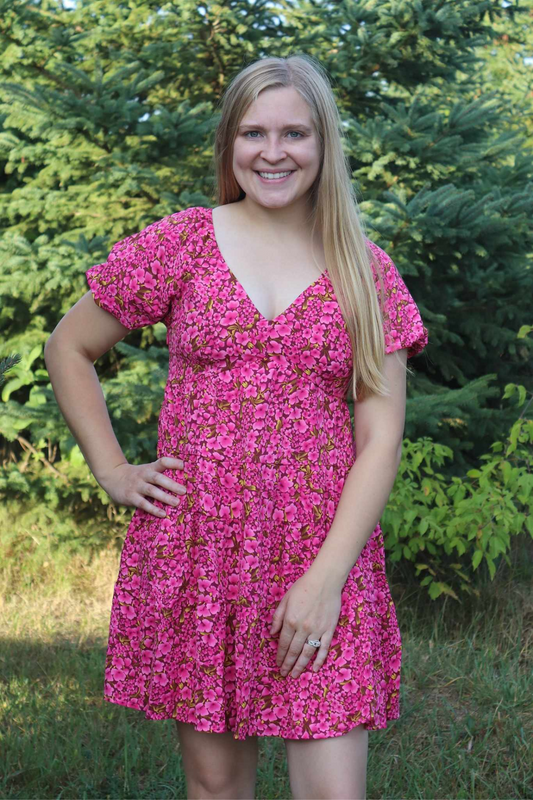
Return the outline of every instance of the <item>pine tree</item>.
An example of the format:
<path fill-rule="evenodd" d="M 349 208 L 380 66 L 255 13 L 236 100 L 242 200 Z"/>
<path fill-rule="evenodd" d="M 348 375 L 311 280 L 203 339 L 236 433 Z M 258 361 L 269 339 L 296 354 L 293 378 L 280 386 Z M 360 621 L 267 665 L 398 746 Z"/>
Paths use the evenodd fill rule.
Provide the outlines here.
<path fill-rule="evenodd" d="M 331 75 L 346 131 L 347 149 L 360 204 L 369 224 L 370 237 L 392 256 L 418 304 L 429 331 L 429 346 L 412 362 L 417 374 L 409 383 L 406 434 L 412 438 L 428 435 L 453 449 L 456 457 L 450 471 L 461 474 L 514 422 L 514 410 L 500 407 L 503 387 L 512 381 L 522 383 L 531 391 L 531 342 L 517 341 L 519 327 L 531 321 L 532 272 L 530 259 L 532 236 L 531 141 L 524 123 L 531 111 L 531 92 L 520 97 L 507 80 L 496 81 L 491 73 L 493 41 L 531 45 L 532 29 L 524 24 L 525 6 L 504 8 L 494 2 L 350 2 L 318 4 L 312 1 L 293 4 L 286 22 L 299 47 L 319 58 Z M 506 77 L 525 72 L 514 59 Z"/>
<path fill-rule="evenodd" d="M 79 462 L 79 453 L 52 397 L 41 349 L 62 315 L 86 292 L 85 269 L 104 260 L 114 242 L 183 207 L 215 204 L 212 164 L 212 139 L 221 91 L 244 65 L 262 56 L 302 52 L 317 57 L 330 74 L 346 134 L 345 145 L 370 237 L 393 257 L 418 304 L 429 331 L 429 348 L 411 363 L 417 373 L 409 382 L 405 434 L 411 439 L 427 435 L 454 449 L 456 460 L 447 470 L 462 473 L 492 441 L 504 436 L 514 418 L 499 402 L 504 386 L 511 381 L 531 387 L 531 341 L 515 339 L 520 326 L 530 320 L 531 274 L 531 131 L 526 125 L 532 94 L 519 95 L 487 49 L 507 35 L 518 49 L 531 41 L 531 32 L 522 30 L 519 9 L 506 10 L 497 2 L 437 2 L 285 0 L 275 3 L 234 0 L 222 4 L 184 0 L 172 7 L 131 0 L 127 5 L 106 5 L 86 0 L 67 10 L 55 0 L 30 5 L 14 0 L 1 20 L 0 157 L 3 161 L 1 309 L 1 356 L 19 352 L 22 358 L 2 388 L 0 423 L 5 461 L 19 458 L 23 440 L 54 458 L 58 471 Z M 134 462 L 155 459 L 156 427 L 166 376 L 165 328 L 162 324 L 132 333 L 97 363 L 116 433 L 127 457 Z M 0 487 L 20 489 L 22 480 L 11 463 Z"/>

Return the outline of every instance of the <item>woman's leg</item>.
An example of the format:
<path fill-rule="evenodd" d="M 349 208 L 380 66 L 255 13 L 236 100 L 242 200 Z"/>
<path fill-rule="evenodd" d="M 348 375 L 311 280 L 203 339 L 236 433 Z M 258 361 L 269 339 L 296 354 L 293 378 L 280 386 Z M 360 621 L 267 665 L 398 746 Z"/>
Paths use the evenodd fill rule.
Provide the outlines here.
<path fill-rule="evenodd" d="M 258 744 L 256 735 L 242 740 L 235 740 L 232 732 L 217 733 L 197 731 L 192 724 L 176 721 L 187 787 L 187 800 L 254 800 L 258 757 Z"/>
<path fill-rule="evenodd" d="M 310 739 L 302 740 L 284 739 L 286 748 L 289 777 L 293 800 L 366 800 L 366 775 L 368 748 L 368 731 L 361 724 L 342 736 L 323 739 Z"/>

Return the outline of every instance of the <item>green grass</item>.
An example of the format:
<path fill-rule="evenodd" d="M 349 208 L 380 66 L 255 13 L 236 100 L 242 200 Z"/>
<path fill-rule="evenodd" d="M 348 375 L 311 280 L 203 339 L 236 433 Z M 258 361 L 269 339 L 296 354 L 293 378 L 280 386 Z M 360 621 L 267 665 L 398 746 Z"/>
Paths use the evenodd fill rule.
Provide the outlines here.
<path fill-rule="evenodd" d="M 142 713 L 107 703 L 102 697 L 103 669 L 113 585 L 118 568 L 118 553 L 109 549 L 91 559 L 81 553 L 50 552 L 44 537 L 34 534 L 34 547 L 8 549 L 5 530 L 0 536 L 5 560 L 0 565 L 0 749 L 0 796 L 4 798 L 187 798 L 177 735 L 173 721 L 147 721 Z M 397 568 L 391 583 L 403 640 L 401 716 L 384 731 L 369 732 L 367 798 L 533 798 L 531 744 L 533 740 L 532 671 L 533 594 L 531 590 L 532 542 L 518 539 L 514 543 L 512 571 L 502 561 L 494 582 L 479 574 L 480 598 L 466 599 L 461 606 L 448 597 L 433 601 Z M 291 798 L 283 742 L 272 737 L 261 737 L 256 798 Z"/>

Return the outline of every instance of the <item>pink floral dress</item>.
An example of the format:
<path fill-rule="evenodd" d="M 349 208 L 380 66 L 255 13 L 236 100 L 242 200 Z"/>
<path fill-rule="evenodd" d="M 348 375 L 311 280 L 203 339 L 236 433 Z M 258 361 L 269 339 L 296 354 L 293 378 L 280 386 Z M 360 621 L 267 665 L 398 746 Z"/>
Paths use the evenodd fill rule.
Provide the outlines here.
<path fill-rule="evenodd" d="M 317 673 L 312 672 L 313 657 L 299 678 L 283 677 L 276 664 L 279 634 L 268 634 L 276 607 L 288 588 L 310 567 L 331 526 L 346 477 L 357 456 L 345 393 L 352 370 L 351 344 L 327 270 L 272 321 L 262 316 L 224 261 L 215 239 L 211 208 L 193 207 L 173 214 L 114 244 L 106 262 L 93 266 L 85 273 L 96 303 L 131 330 L 163 321 L 168 329 L 169 373 L 159 420 L 157 455 L 183 458 L 185 469 L 164 471 L 188 488 L 175 507 L 150 499 L 168 513 L 163 519 L 136 508 L 127 531 L 113 595 L 103 697 L 110 702 L 144 711 L 147 718 L 186 721 L 200 731 L 233 732 L 235 740 L 254 735 L 301 739 L 337 738 L 359 724 L 373 731 L 399 717 L 401 638 L 385 570 L 383 534 L 378 523 L 343 586 L 340 618 L 325 662 Z M 387 354 L 404 347 L 411 358 L 427 345 L 427 333 L 412 297 L 389 255 L 368 240 L 383 268 L 386 293 L 385 333 Z"/>

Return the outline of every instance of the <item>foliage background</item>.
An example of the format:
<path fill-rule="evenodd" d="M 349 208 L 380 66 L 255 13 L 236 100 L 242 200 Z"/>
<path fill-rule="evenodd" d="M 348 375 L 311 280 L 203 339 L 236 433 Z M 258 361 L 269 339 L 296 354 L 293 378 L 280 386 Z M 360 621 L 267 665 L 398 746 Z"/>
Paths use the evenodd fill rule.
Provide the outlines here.
<path fill-rule="evenodd" d="M 2 388 L 0 411 L 0 493 L 14 521 L 11 554 L 32 551 L 31 531 L 37 529 L 58 546 L 76 549 L 120 546 L 132 509 L 115 508 L 93 478 L 56 405 L 43 358 L 43 345 L 60 319 L 87 290 L 84 273 L 89 266 L 105 260 L 113 243 L 155 220 L 192 205 L 216 205 L 212 143 L 221 91 L 243 66 L 261 56 L 304 52 L 317 58 L 328 71 L 342 118 L 352 175 L 370 237 L 391 255 L 416 299 L 429 332 L 429 347 L 411 363 L 417 374 L 409 380 L 404 459 L 383 520 L 390 560 L 410 562 L 432 596 L 472 589 L 471 574 L 482 561 L 492 576 L 509 549 L 511 534 L 533 536 L 529 515 L 531 491 L 531 400 L 532 193 L 531 38 L 532 3 L 343 0 L 333 3 L 305 0 L 155 3 L 132 0 L 127 5 L 85 0 L 69 8 L 54 0 L 30 4 L 16 0 L 5 5 L 0 26 L 0 130 L 1 190 L 0 357 L 21 354 Z M 168 366 L 163 324 L 134 332 L 98 361 L 97 367 L 115 431 L 128 460 L 137 463 L 155 460 L 157 422 Z"/>
<path fill-rule="evenodd" d="M 420 308 L 431 339 L 425 352 L 411 362 L 403 459 L 383 520 L 392 593 L 402 633 L 402 717 L 369 739 L 368 797 L 532 797 L 531 740 L 532 723 L 531 460 L 531 234 L 533 3 L 486 0 L 245 0 L 106 3 L 101 0 L 0 0 L 0 676 L 0 794 L 4 797 L 185 797 L 184 771 L 171 721 L 155 725 L 134 711 L 103 703 L 101 682 L 112 591 L 120 548 L 132 509 L 114 506 L 92 477 L 57 408 L 43 358 L 43 345 L 61 318 L 86 291 L 85 269 L 104 260 L 115 241 L 174 211 L 193 205 L 216 205 L 211 143 L 221 92 L 233 75 L 258 56 L 303 52 L 317 57 L 329 72 L 343 121 L 352 174 L 371 237 L 394 258 Z M 130 461 L 154 460 L 157 418 L 168 370 L 163 325 L 134 332 L 96 363 L 117 437 Z M 258 798 L 290 796 L 282 742 L 266 737 L 260 744 Z"/>

